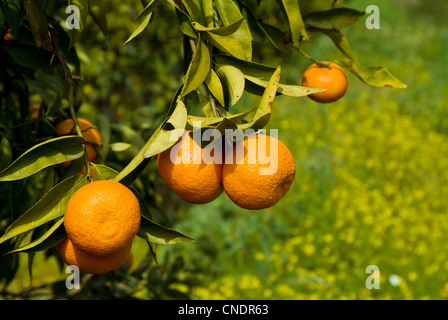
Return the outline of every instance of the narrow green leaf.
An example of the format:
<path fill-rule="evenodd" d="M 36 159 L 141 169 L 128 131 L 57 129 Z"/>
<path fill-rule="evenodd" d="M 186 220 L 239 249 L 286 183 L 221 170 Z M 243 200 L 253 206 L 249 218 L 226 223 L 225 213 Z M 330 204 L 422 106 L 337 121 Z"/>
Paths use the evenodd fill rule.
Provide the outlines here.
<path fill-rule="evenodd" d="M 39 8 L 34 0 L 25 0 L 24 5 L 28 21 L 30 25 L 31 31 L 35 40 L 37 47 L 46 46 L 51 45 L 51 40 L 48 35 L 48 27 L 45 15 L 43 8 Z"/>
<path fill-rule="evenodd" d="M 217 99 L 221 106 L 225 105 L 223 88 L 222 85 L 221 81 L 216 73 L 213 69 L 210 69 L 209 73 L 206 78 L 205 82 L 208 88 L 215 98 Z"/>
<path fill-rule="evenodd" d="M 144 216 L 142 216 L 140 229 L 137 235 L 141 238 L 153 243 L 164 244 L 174 244 L 186 242 L 195 242 L 195 240 L 179 232 L 169 228 L 163 226 L 152 221 Z"/>
<path fill-rule="evenodd" d="M 129 149 L 132 145 L 128 143 L 121 142 L 117 142 L 109 145 L 112 151 L 117 152 L 122 152 Z"/>
<path fill-rule="evenodd" d="M 262 64 L 250 61 L 241 60 L 227 55 L 215 55 L 214 58 L 218 65 L 231 65 L 242 71 L 241 72 L 245 75 L 256 77 L 261 79 L 266 78 L 270 78 L 274 72 L 275 72 L 276 68 L 272 67 Z"/>
<path fill-rule="evenodd" d="M 349 43 L 347 38 L 343 35 L 341 31 L 337 29 L 315 29 L 317 30 L 328 36 L 334 43 L 339 50 L 347 57 L 352 60 L 354 60 L 355 59 L 353 54 Z"/>
<path fill-rule="evenodd" d="M 204 32 L 205 31 L 211 32 L 218 35 L 225 36 L 230 35 L 236 32 L 237 30 L 241 25 L 245 18 L 241 18 L 241 19 L 232 24 L 222 27 L 215 28 L 213 27 L 205 27 L 201 25 L 201 24 L 197 22 L 193 22 L 192 24 L 194 28 L 198 31 Z"/>
<path fill-rule="evenodd" d="M 151 141 L 150 145 L 146 148 L 144 154 L 143 153 L 144 158 L 149 158 L 162 152 L 166 150 L 176 143 L 182 135 L 186 125 L 187 119 L 187 111 L 183 102 L 180 99 L 176 108 L 173 113 L 161 128 L 155 136 L 155 138 Z M 169 130 L 164 128 L 169 128 Z"/>
<path fill-rule="evenodd" d="M 360 66 L 356 64 L 353 60 L 347 59 L 339 59 L 341 60 L 334 61 L 346 68 L 355 75 L 362 81 L 369 85 L 377 87 L 407 88 L 406 84 L 402 82 L 394 76 L 385 68 L 381 66 Z"/>
<path fill-rule="evenodd" d="M 0 8 L 4 15 L 4 17 L 6 21 L 13 31 L 13 32 L 17 32 L 24 16 L 26 11 L 22 10 L 22 9 L 20 0 L 3 0 L 1 1 L 0 2 Z"/>
<path fill-rule="evenodd" d="M 0 181 L 12 181 L 22 179 L 31 175 L 49 166 L 80 158 L 83 154 L 83 138 L 76 136 L 63 136 L 48 140 L 33 147 L 28 150 L 17 159 L 13 163 L 0 173 Z"/>
<path fill-rule="evenodd" d="M 238 129 L 245 130 L 251 128 L 255 130 L 261 129 L 267 125 L 270 119 L 271 112 L 271 108 L 275 98 L 280 81 L 280 77 L 281 67 L 279 66 L 272 76 L 267 85 L 258 107 L 251 122 L 243 124 L 238 125 Z"/>
<path fill-rule="evenodd" d="M 184 12 L 176 7 L 176 12 L 182 33 L 196 40 L 198 36 L 193 26 L 189 16 Z"/>
<path fill-rule="evenodd" d="M 151 19 L 152 15 L 152 13 L 149 13 L 140 24 L 134 31 L 126 41 L 123 45 L 125 45 L 135 38 L 136 37 L 143 32 L 148 25 Z"/>
<path fill-rule="evenodd" d="M 214 46 L 220 50 L 229 54 L 235 57 L 243 60 L 246 59 L 246 54 L 241 44 L 233 34 L 225 36 L 219 35 L 212 32 L 205 32 L 206 37 L 209 42 Z"/>
<path fill-rule="evenodd" d="M 155 10 L 157 6 L 163 2 L 165 1 L 163 0 L 151 0 L 148 4 L 144 9 L 135 19 L 138 19 L 144 16 L 146 16 L 150 14 Z"/>
<path fill-rule="evenodd" d="M 200 22 L 204 22 L 202 21 L 201 6 L 199 0 L 182 0 L 183 3 L 188 13 L 192 20 L 193 21 Z"/>
<path fill-rule="evenodd" d="M 277 93 L 293 97 L 299 97 L 306 96 L 310 94 L 318 92 L 325 91 L 325 89 L 315 88 L 304 87 L 302 86 L 282 84 L 278 84 Z M 265 88 L 269 85 L 269 81 L 262 80 L 256 77 L 245 75 L 245 78 L 249 81 L 261 87 Z"/>
<path fill-rule="evenodd" d="M 306 25 L 314 27 L 321 29 L 339 29 L 346 26 L 350 25 L 356 22 L 364 16 L 365 12 L 360 11 L 349 8 L 336 8 L 329 10 L 323 11 L 313 12 L 303 18 Z"/>
<path fill-rule="evenodd" d="M 240 10 L 236 4 L 232 1 L 222 0 L 215 0 L 215 4 L 220 17 L 223 22 L 225 26 L 231 25 L 240 20 L 244 18 Z M 238 40 L 245 54 L 243 60 L 252 60 L 252 37 L 247 21 L 243 20 L 239 28 L 235 31 L 233 36 Z"/>
<path fill-rule="evenodd" d="M 293 43 L 294 47 L 298 47 L 302 37 L 306 40 L 310 39 L 309 38 L 300 11 L 298 0 L 282 0 L 283 5 L 289 22 L 290 30 Z"/>
<path fill-rule="evenodd" d="M 13 250 L 7 253 L 24 252 L 32 252 L 45 250 L 55 245 L 61 241 L 66 237 L 66 234 L 62 224 L 63 224 L 64 218 L 62 217 L 55 222 L 52 227 L 47 230 L 44 234 L 35 240 L 19 248 Z"/>
<path fill-rule="evenodd" d="M 239 100 L 242 96 L 244 91 L 245 81 L 244 74 L 237 68 L 231 65 L 218 65 L 216 71 L 222 80 L 223 79 L 226 86 L 226 91 L 231 105 L 235 105 Z"/>
<path fill-rule="evenodd" d="M 203 41 L 201 36 L 199 36 L 197 46 L 193 56 L 192 60 L 185 76 L 183 89 L 180 95 L 180 99 L 189 93 L 194 90 L 198 87 L 204 82 L 208 75 L 210 70 L 210 53 L 208 48 L 205 42 Z"/>
<path fill-rule="evenodd" d="M 51 189 L 35 204 L 18 218 L 9 226 L 4 234 L 0 239 L 0 243 L 1 243 L 18 235 L 31 230 L 44 224 L 52 220 L 60 217 L 64 215 L 66 204 L 75 191 L 87 183 L 87 178 L 83 175 L 76 175 L 62 181 Z"/>
<path fill-rule="evenodd" d="M 244 118 L 258 108 L 256 107 L 253 108 L 247 111 L 237 114 L 233 114 L 222 117 L 202 117 L 190 115 L 188 117 L 188 122 L 191 126 L 194 122 L 199 123 L 201 127 L 210 127 L 215 126 L 222 122 L 225 119 L 229 120 L 235 123 L 237 123 L 241 122 Z"/>

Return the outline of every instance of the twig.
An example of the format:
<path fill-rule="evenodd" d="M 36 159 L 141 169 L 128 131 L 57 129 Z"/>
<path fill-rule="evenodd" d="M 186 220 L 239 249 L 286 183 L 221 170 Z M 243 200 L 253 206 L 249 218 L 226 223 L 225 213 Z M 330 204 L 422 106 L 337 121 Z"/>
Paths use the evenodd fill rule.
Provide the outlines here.
<path fill-rule="evenodd" d="M 59 61 L 65 76 L 65 81 L 67 84 L 69 91 L 68 99 L 69 105 L 70 114 L 72 119 L 73 120 L 77 135 L 84 139 L 83 134 L 78 122 L 74 106 L 74 102 L 75 82 L 80 82 L 84 79 L 81 76 L 73 75 L 58 46 L 55 35 L 53 27 L 49 23 L 48 25 L 50 34 L 53 47 L 53 55 L 51 59 L 51 64 L 55 56 Z M 92 173 L 91 172 L 86 150 L 86 141 L 84 140 L 83 145 L 84 164 L 85 164 L 87 174 L 89 181 L 93 181 Z"/>

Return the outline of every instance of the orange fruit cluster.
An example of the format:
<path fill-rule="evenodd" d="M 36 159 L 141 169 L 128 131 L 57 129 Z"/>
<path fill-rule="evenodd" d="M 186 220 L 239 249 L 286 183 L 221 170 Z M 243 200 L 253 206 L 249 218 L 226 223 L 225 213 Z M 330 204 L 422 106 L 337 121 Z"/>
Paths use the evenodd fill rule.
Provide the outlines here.
<path fill-rule="evenodd" d="M 87 184 L 76 191 L 68 201 L 64 216 L 64 226 L 68 237 L 56 246 L 57 251 L 66 264 L 77 266 L 81 272 L 96 274 L 102 274 L 116 269 L 125 263 L 130 254 L 133 240 L 139 229 L 141 220 L 139 201 L 130 189 L 118 182 L 109 180 L 99 180 Z"/>
<path fill-rule="evenodd" d="M 295 164 L 292 154 L 284 144 L 275 138 L 261 134 L 247 135 L 243 141 L 238 141 L 228 148 L 224 148 L 224 163 L 204 161 L 204 150 L 186 131 L 181 139 L 173 146 L 158 155 L 157 164 L 160 175 L 170 188 L 181 198 L 191 203 L 201 204 L 213 201 L 224 191 L 233 202 L 244 209 L 262 209 L 274 206 L 285 194 L 289 189 L 295 177 Z M 174 148 L 178 151 L 173 160 L 171 153 Z M 186 142 L 190 148 L 181 148 Z M 269 148 L 272 144 L 275 148 Z"/>

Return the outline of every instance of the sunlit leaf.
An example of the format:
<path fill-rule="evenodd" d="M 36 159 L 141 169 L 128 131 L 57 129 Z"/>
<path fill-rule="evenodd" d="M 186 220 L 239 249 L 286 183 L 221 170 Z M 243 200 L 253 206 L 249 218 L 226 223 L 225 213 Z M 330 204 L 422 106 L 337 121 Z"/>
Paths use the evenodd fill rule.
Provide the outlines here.
<path fill-rule="evenodd" d="M 153 243 L 164 244 L 173 244 L 187 242 L 195 242 L 195 240 L 179 232 L 156 223 L 147 218 L 142 216 L 140 228 L 137 235 L 141 238 Z"/>
<path fill-rule="evenodd" d="M 0 173 L 0 181 L 10 181 L 22 179 L 31 175 L 49 166 L 80 158 L 83 154 L 83 138 L 76 136 L 62 136 L 45 141 L 31 148 L 24 153 L 9 166 Z"/>
<path fill-rule="evenodd" d="M 218 65 L 216 70 L 219 77 L 223 80 L 226 85 L 226 92 L 229 98 L 231 105 L 235 105 L 243 95 L 245 83 L 244 74 L 237 68 L 231 65 Z"/>

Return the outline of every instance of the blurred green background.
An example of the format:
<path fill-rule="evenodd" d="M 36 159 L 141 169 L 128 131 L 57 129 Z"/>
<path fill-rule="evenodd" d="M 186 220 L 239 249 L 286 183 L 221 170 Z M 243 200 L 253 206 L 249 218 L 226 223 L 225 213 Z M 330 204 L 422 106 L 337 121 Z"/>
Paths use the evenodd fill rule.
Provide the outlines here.
<path fill-rule="evenodd" d="M 271 121 L 267 129 L 279 129 L 279 137 L 290 149 L 296 160 L 297 174 L 291 189 L 277 205 L 267 210 L 249 211 L 237 207 L 224 195 L 207 205 L 191 205 L 178 199 L 159 179 L 152 161 L 147 171 L 155 186 L 154 202 L 166 210 L 153 209 L 153 214 L 160 222 L 194 238 L 197 242 L 155 247 L 160 265 L 153 265 L 143 285 L 132 278 L 132 272 L 151 259 L 147 244 L 137 238 L 132 249 L 134 259 L 130 272 L 112 286 L 118 291 L 124 287 L 136 298 L 166 297 L 159 291 L 162 286 L 182 297 L 202 299 L 447 299 L 448 295 L 448 122 L 446 59 L 448 36 L 445 19 L 448 13 L 447 1 L 399 0 L 348 1 L 350 7 L 362 10 L 373 3 L 380 8 L 380 30 L 367 30 L 364 19 L 343 31 L 361 65 L 382 65 L 408 85 L 407 89 L 374 88 L 366 85 L 350 74 L 347 95 L 337 102 L 325 105 L 316 103 L 307 98 L 278 97 L 274 103 Z M 135 28 L 132 18 L 138 13 L 132 4 L 121 3 L 117 11 L 111 1 L 108 17 L 110 33 L 107 37 L 98 32 L 83 41 L 78 50 L 86 82 L 79 86 L 83 100 L 80 115 L 95 120 L 99 111 L 131 124 L 136 131 L 156 127 L 167 102 L 175 92 L 182 70 L 179 35 L 165 32 L 171 23 L 161 17 L 145 33 L 125 47 L 121 45 Z M 274 66 L 282 64 L 282 83 L 297 83 L 310 62 L 295 52 L 285 55 L 261 47 L 270 57 L 265 63 Z M 66 277 L 54 257 L 47 258 L 37 253 L 31 286 L 36 287 Z M 304 50 L 319 60 L 337 59 L 341 56 L 327 37 L 315 37 Z M 21 261 L 20 273 L 8 288 L 20 293 L 30 285 L 25 254 L 19 254 Z M 116 162 L 129 161 L 142 144 L 132 132 L 121 132 L 117 125 L 118 139 L 136 142 L 135 146 L 119 156 Z M 380 289 L 367 289 L 365 284 L 368 265 L 377 265 L 380 271 Z M 241 108 L 255 104 L 260 98 L 246 94 L 238 104 Z M 112 279 L 97 277 L 102 285 Z M 166 44 L 166 50 L 150 50 Z M 89 42 L 103 44 L 89 47 Z M 109 158 L 109 165 L 113 166 L 115 160 Z"/>

